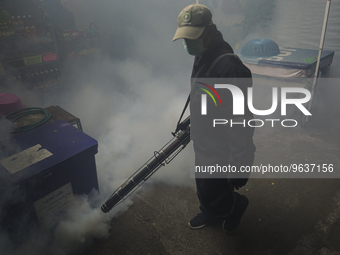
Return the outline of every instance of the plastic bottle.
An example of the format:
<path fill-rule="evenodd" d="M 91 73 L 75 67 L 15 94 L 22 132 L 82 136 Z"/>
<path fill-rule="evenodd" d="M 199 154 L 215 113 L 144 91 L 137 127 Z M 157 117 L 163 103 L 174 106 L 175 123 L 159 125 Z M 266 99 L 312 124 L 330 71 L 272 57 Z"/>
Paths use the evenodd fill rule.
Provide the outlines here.
<path fill-rule="evenodd" d="M 31 37 L 29 35 L 29 29 L 28 22 L 25 15 L 23 15 L 22 18 L 22 24 L 23 22 L 22 30 L 22 34 L 25 35 L 23 36 L 27 38 Z"/>
<path fill-rule="evenodd" d="M 35 77 L 35 73 L 32 71 L 31 70 L 30 77 L 30 84 L 33 85 L 36 81 Z"/>
<path fill-rule="evenodd" d="M 28 29 L 26 17 L 27 16 L 23 15 L 21 21 L 22 22 L 21 31 L 22 35 L 27 38 L 28 36 L 28 34 L 27 27 Z"/>
<path fill-rule="evenodd" d="M 14 15 L 13 17 L 12 15 L 11 20 L 10 35 L 15 35 L 16 25 L 16 21 Z"/>
<path fill-rule="evenodd" d="M 2 32 L 2 36 L 6 37 L 10 35 L 9 34 L 7 23 L 3 23 L 2 28 L 3 26 Z"/>
<path fill-rule="evenodd" d="M 43 70 L 38 71 L 40 72 L 40 83 L 41 85 L 44 84 L 45 80 L 46 82 L 45 74 Z"/>
<path fill-rule="evenodd" d="M 17 16 L 17 27 L 16 34 L 18 35 L 22 34 L 23 24 L 22 19 L 21 21 L 20 16 Z"/>
<path fill-rule="evenodd" d="M 49 81 L 53 80 L 52 73 L 51 74 L 50 70 L 45 70 L 46 78 L 47 76 L 47 81 Z"/>
<path fill-rule="evenodd" d="M 35 75 L 34 83 L 38 85 L 38 87 L 41 82 L 41 75 L 39 74 L 39 70 L 36 70 Z"/>
<path fill-rule="evenodd" d="M 32 19 L 31 15 L 28 15 L 28 19 L 30 30 L 31 35 L 34 39 L 37 35 L 37 33 L 34 20 Z"/>
<path fill-rule="evenodd" d="M 55 76 L 54 70 L 51 68 L 49 69 L 51 80 L 55 80 L 56 79 Z"/>

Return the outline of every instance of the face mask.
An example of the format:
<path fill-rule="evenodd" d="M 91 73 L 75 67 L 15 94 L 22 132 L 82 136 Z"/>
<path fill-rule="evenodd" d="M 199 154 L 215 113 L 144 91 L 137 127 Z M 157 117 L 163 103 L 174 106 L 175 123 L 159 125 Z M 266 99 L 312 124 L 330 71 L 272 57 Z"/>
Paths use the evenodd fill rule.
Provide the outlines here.
<path fill-rule="evenodd" d="M 201 56 L 204 52 L 206 49 L 203 44 L 203 38 L 196 40 L 191 40 L 185 39 L 183 40 L 183 44 L 185 49 L 190 55 L 197 56 Z"/>

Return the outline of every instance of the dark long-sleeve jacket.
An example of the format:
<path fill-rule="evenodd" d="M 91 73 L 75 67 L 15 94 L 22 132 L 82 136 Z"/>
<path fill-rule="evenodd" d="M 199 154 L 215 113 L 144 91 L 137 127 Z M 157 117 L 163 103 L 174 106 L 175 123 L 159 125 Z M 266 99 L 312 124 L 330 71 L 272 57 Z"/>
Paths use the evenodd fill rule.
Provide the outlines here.
<path fill-rule="evenodd" d="M 205 165 L 214 166 L 217 164 L 220 166 L 235 166 L 238 171 L 241 166 L 252 165 L 254 158 L 255 146 L 252 139 L 255 128 L 248 126 L 248 120 L 253 118 L 252 113 L 248 110 L 246 97 L 247 93 L 247 88 L 252 86 L 251 72 L 233 52 L 233 50 L 229 44 L 223 40 L 222 34 L 217 31 L 218 35 L 218 39 L 204 53 L 202 57 L 196 57 L 194 63 L 192 73 L 190 101 L 191 121 L 191 137 L 194 143 L 195 157 L 195 164 L 201 166 Z M 244 115 L 233 115 L 233 97 L 231 92 L 227 89 L 215 89 L 220 97 L 222 106 L 213 91 L 203 84 L 211 82 L 211 78 L 224 78 L 221 81 L 237 86 L 243 93 L 244 97 Z M 238 172 L 225 175 L 229 180 L 229 183 L 239 186 L 244 186 L 247 181 L 249 174 L 241 174 Z M 206 94 L 208 90 L 216 100 L 216 105 L 211 97 L 207 94 L 207 115 L 203 117 L 201 112 L 202 94 Z M 223 119 L 227 120 L 229 124 L 212 127 L 214 118 Z M 245 125 L 241 124 L 230 126 L 230 120 L 240 123 L 245 123 Z M 225 55 L 216 63 L 212 64 L 220 55 Z M 214 88 L 214 83 L 209 85 Z"/>

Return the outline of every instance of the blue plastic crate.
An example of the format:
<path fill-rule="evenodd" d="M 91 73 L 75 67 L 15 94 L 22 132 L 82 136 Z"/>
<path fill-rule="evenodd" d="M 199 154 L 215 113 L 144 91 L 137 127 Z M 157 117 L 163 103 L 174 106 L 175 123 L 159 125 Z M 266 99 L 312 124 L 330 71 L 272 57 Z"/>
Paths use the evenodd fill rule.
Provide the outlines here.
<path fill-rule="evenodd" d="M 25 196 L 25 206 L 27 210 L 34 211 L 38 219 L 42 218 L 51 211 L 72 199 L 75 194 L 89 194 L 93 188 L 99 190 L 95 160 L 98 146 L 97 141 L 63 120 L 58 120 L 21 134 L 12 138 L 11 143 L 11 148 L 17 148 L 7 154 L 5 158 L 0 159 L 0 171 L 2 176 L 8 179 L 13 186 L 17 186 Z"/>

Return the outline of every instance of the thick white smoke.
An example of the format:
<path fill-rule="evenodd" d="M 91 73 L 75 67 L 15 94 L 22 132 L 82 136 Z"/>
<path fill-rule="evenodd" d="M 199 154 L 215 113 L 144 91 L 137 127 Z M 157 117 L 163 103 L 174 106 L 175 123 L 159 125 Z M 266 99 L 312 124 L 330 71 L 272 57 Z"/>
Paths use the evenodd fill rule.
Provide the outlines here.
<path fill-rule="evenodd" d="M 183 73 L 171 78 L 167 76 L 154 74 L 141 62 L 128 60 L 117 62 L 101 57 L 100 62 L 96 62 L 90 65 L 88 70 L 81 71 L 74 67 L 74 74 L 80 77 L 73 87 L 50 98 L 44 98 L 46 106 L 57 104 L 81 119 L 84 132 L 98 140 L 98 152 L 96 159 L 100 193 L 92 196 L 77 197 L 69 206 L 64 214 L 53 220 L 54 225 L 48 221 L 37 227 L 26 236 L 19 245 L 14 245 L 5 232 L 1 232 L 3 236 L 2 254 L 23 254 L 25 250 L 34 251 L 30 254 L 71 254 L 81 247 L 93 238 L 107 237 L 110 224 L 110 219 L 120 211 L 125 211 L 132 201 L 126 201 L 106 215 L 99 208 L 117 187 L 121 184 L 151 157 L 154 151 L 159 149 L 172 138 L 171 133 L 175 128 L 189 89 L 189 85 L 182 82 L 190 80 Z M 188 184 L 189 174 L 189 164 L 185 159 L 185 151 L 171 166 L 160 170 L 147 182 L 164 181 L 179 185 Z M 19 95 L 24 103 L 25 96 Z"/>

